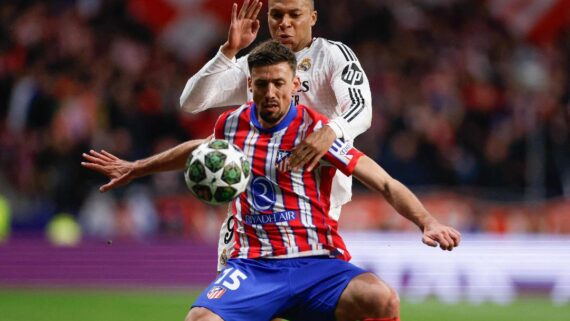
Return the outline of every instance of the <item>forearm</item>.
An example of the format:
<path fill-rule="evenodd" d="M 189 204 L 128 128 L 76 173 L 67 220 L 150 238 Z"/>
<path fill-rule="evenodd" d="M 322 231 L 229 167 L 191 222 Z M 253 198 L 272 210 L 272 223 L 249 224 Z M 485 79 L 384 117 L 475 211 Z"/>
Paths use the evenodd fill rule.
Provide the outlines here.
<path fill-rule="evenodd" d="M 205 66 L 187 81 L 180 98 L 180 104 L 182 109 L 188 112 L 196 113 L 214 107 L 220 107 L 234 105 L 239 105 L 245 103 L 247 99 L 247 88 L 246 90 L 247 77 L 233 59 L 227 58 L 220 50 L 213 59 L 208 62 Z"/>
<path fill-rule="evenodd" d="M 190 153 L 207 139 L 199 139 L 185 142 L 163 152 L 147 158 L 140 160 L 134 162 L 134 166 L 133 173 L 135 178 L 149 175 L 160 172 L 175 170 L 181 170 L 185 168 L 187 159 Z"/>
<path fill-rule="evenodd" d="M 415 224 L 423 231 L 424 227 L 436 220 L 425 208 L 416 196 L 406 187 L 387 173 L 375 162 L 366 155 L 360 158 L 353 175 L 369 188 L 375 191 L 380 192 L 398 213 Z"/>

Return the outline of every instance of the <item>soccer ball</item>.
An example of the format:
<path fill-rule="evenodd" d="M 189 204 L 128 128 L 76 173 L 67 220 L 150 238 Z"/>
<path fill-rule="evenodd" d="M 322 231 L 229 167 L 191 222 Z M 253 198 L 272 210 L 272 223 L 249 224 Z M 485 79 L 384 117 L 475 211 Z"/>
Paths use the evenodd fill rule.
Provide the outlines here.
<path fill-rule="evenodd" d="M 225 140 L 212 140 L 199 145 L 189 156 L 186 165 L 186 169 L 184 175 L 187 187 L 200 200 L 213 205 L 225 203 L 229 202 L 240 194 L 245 191 L 251 177 L 250 168 L 250 164 L 245 155 L 236 145 L 232 144 Z"/>

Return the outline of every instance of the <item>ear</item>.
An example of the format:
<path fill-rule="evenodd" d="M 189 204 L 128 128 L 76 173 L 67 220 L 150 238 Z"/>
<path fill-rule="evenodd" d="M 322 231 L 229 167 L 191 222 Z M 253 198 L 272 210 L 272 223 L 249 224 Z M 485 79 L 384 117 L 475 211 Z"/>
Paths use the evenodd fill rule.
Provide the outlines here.
<path fill-rule="evenodd" d="M 299 77 L 298 76 L 294 76 L 293 83 L 293 89 L 291 94 L 294 95 L 297 93 L 301 86 L 301 82 Z"/>
<path fill-rule="evenodd" d="M 317 21 L 318 16 L 318 12 L 315 10 L 314 9 L 311 13 L 311 26 L 315 26 L 315 25 Z"/>
<path fill-rule="evenodd" d="M 250 77 L 248 77 L 247 82 L 248 89 L 251 93 L 252 91 L 252 78 Z"/>

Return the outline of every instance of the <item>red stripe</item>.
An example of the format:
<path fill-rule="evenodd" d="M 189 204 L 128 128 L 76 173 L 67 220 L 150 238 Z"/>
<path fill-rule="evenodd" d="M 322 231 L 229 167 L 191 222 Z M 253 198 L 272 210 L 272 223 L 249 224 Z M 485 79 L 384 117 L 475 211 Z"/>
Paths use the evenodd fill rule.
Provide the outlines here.
<path fill-rule="evenodd" d="M 245 145 L 245 140 L 251 128 L 249 121 L 249 108 L 244 108 L 239 116 L 238 123 L 237 121 L 236 135 L 234 138 L 234 143 L 243 150 Z M 241 207 L 241 214 L 249 213 L 250 208 L 247 199 L 247 193 L 242 193 L 239 198 L 239 200 Z M 238 257 L 239 251 L 245 244 L 241 244 L 241 241 L 237 232 L 237 225 L 234 230 L 234 235 L 236 238 L 236 246 L 235 250 L 232 254 L 232 257 Z M 238 212 L 234 205 L 233 211 L 234 215 Z M 251 243 L 248 242 L 248 247 L 251 248 Z M 226 126 L 230 126 L 227 123 Z M 238 224 L 236 219 L 236 224 Z"/>
<path fill-rule="evenodd" d="M 555 38 L 560 30 L 566 25 L 570 25 L 570 1 L 566 0 L 559 0 L 541 17 L 528 33 L 528 38 L 532 41 L 538 44 L 542 44 L 551 43 Z"/>
<path fill-rule="evenodd" d="M 267 147 L 271 136 L 265 133 L 260 133 L 257 141 L 255 144 L 255 149 L 253 154 L 252 173 L 254 176 L 265 176 L 265 161 L 267 154 Z M 261 243 L 259 240 L 254 228 L 246 224 L 245 229 L 250 245 L 249 257 L 259 257 L 261 253 Z M 249 115 L 249 107 L 247 112 Z"/>
<path fill-rule="evenodd" d="M 214 135 L 216 139 L 228 139 L 225 136 L 224 130 L 226 121 L 228 117 L 233 111 L 228 111 L 223 113 L 222 113 L 217 120 L 215 124 L 214 131 Z"/>
<path fill-rule="evenodd" d="M 310 249 L 308 242 L 308 235 L 306 230 L 302 225 L 299 213 L 299 200 L 293 188 L 293 185 L 291 181 L 291 172 L 289 171 L 283 173 L 278 176 L 278 182 L 283 192 L 283 200 L 285 208 L 289 210 L 295 210 L 298 214 L 296 220 L 289 222 L 294 236 L 296 245 L 300 251 Z M 299 134 L 300 127 L 303 125 L 304 116 L 302 107 L 300 104 L 297 109 L 297 117 L 292 122 L 288 128 L 282 141 L 280 149 L 285 150 L 292 150 L 296 139 Z"/>

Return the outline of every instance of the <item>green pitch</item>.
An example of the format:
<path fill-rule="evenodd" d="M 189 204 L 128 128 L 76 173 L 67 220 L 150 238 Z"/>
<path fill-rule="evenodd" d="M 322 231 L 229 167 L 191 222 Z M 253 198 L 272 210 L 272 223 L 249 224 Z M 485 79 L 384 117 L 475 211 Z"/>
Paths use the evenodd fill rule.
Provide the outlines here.
<path fill-rule="evenodd" d="M 189 307 L 199 292 L 194 291 L 170 290 L 155 290 L 150 289 L 140 290 L 72 290 L 42 289 L 18 290 L 0 289 L 0 321 L 26 321 L 30 320 L 55 321 L 123 321 L 127 320 L 148 321 L 165 321 L 172 320 L 183 321 Z M 419 304 L 402 303 L 402 321 L 535 321 L 539 320 L 550 321 L 570 321 L 570 305 L 559 307 L 553 306 L 546 298 L 522 298 L 511 305 L 503 306 L 488 304 L 476 306 L 464 303 L 453 305 L 445 305 L 432 301 Z"/>

